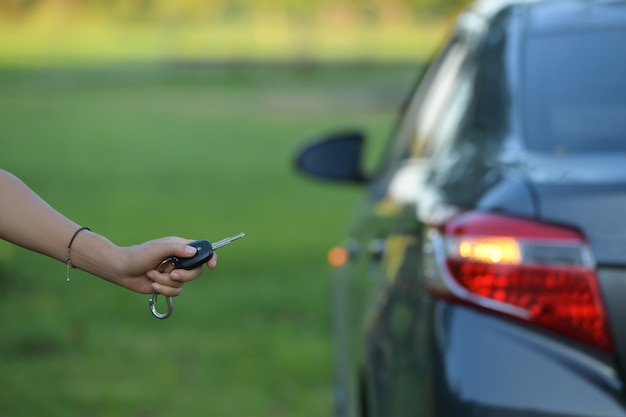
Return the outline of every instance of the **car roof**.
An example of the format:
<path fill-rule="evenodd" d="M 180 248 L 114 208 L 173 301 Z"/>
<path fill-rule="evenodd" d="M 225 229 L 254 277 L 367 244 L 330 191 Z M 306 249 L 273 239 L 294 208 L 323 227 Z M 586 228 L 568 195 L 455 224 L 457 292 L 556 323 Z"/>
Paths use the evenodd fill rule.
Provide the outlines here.
<path fill-rule="evenodd" d="M 626 27 L 626 0 L 479 0 L 468 10 L 468 14 L 486 21 L 490 21 L 505 10 L 513 8 L 519 9 L 524 20 L 524 27 L 529 35 L 536 35 L 575 31 L 620 28 Z"/>

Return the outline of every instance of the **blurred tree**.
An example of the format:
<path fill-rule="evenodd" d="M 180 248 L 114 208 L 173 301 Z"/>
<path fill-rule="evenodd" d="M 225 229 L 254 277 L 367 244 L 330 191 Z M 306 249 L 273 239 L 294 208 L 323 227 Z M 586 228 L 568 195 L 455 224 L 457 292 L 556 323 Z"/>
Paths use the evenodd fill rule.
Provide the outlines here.
<path fill-rule="evenodd" d="M 147 21 L 169 17 L 174 14 L 187 21 L 194 21 L 219 18 L 228 19 L 268 12 L 275 13 L 279 11 L 303 18 L 307 15 L 336 15 L 340 9 L 345 19 L 366 22 L 378 21 L 382 22 L 395 21 L 417 14 L 442 14 L 449 13 L 468 3 L 468 0 L 180 0 L 176 1 L 164 0 L 0 0 L 0 17 L 6 19 L 19 19 L 29 15 L 44 3 L 54 3 L 54 7 L 68 9 L 78 13 L 85 12 L 103 14 L 125 21 Z"/>
<path fill-rule="evenodd" d="M 308 60 L 315 56 L 336 57 L 343 59 L 370 57 L 398 57 L 403 55 L 413 59 L 417 50 L 424 51 L 451 16 L 471 0 L 98 0 L 0 0 L 0 62 L 33 62 L 48 56 L 82 59 L 134 59 L 138 58 L 195 59 L 230 59 L 235 56 L 256 57 L 266 56 Z M 412 43 L 410 50 L 406 46 L 410 38 Z"/>
<path fill-rule="evenodd" d="M 7 19 L 18 19 L 28 14 L 39 2 L 39 0 L 2 0 L 0 3 L 0 17 Z"/>

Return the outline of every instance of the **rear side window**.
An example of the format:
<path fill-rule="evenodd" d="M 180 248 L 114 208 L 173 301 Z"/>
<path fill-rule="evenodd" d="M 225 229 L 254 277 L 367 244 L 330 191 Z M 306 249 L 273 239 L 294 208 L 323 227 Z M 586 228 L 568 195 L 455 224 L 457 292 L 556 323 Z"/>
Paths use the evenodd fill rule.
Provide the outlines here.
<path fill-rule="evenodd" d="M 617 152 L 626 152 L 626 55 L 623 51 L 626 44 L 626 31 L 608 30 L 600 32 L 586 32 L 535 37 L 527 41 L 525 59 L 525 139 L 530 150 L 555 154 Z"/>

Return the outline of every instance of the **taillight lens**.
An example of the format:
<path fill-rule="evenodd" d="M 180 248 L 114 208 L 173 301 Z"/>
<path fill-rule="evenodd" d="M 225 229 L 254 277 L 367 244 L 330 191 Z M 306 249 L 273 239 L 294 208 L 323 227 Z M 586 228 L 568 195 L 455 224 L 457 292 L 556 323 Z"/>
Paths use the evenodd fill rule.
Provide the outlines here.
<path fill-rule="evenodd" d="M 432 242 L 438 265 L 426 275 L 430 288 L 436 293 L 506 314 L 580 340 L 606 350 L 612 350 L 612 343 L 600 294 L 592 256 L 584 236 L 575 230 L 524 219 L 513 218 L 494 214 L 470 212 L 455 218 L 434 232 Z"/>

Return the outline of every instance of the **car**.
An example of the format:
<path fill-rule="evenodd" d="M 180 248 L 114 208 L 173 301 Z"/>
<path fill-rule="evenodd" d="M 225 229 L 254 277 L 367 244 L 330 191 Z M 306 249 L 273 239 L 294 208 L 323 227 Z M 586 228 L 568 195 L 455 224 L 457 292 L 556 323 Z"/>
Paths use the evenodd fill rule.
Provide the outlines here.
<path fill-rule="evenodd" d="M 379 165 L 373 172 L 364 172 L 365 134 L 359 130 L 341 131 L 304 142 L 293 159 L 299 173 L 332 182 L 362 186 L 363 198 L 351 212 L 348 230 L 332 273 L 333 382 L 335 416 L 446 416 L 534 416 L 626 416 L 626 52 L 626 1 L 563 0 L 478 1 L 457 17 L 449 38 L 428 65 L 404 106 Z"/>

